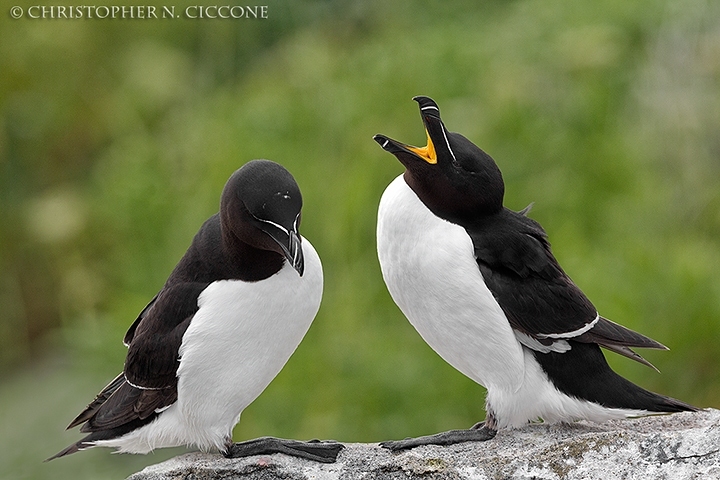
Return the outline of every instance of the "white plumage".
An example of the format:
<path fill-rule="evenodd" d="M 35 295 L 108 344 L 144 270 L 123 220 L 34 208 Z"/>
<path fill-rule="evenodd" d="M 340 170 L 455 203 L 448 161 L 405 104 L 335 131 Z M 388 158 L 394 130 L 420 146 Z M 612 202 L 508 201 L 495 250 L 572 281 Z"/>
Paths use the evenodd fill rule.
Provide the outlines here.
<path fill-rule="evenodd" d="M 319 257 L 310 242 L 303 238 L 302 245 L 306 268 L 302 277 L 287 261 L 280 271 L 268 278 L 257 282 L 246 282 L 238 280 L 222 280 L 211 283 L 201 294 L 198 301 L 199 307 L 182 339 L 178 372 L 178 400 L 152 422 L 119 438 L 94 442 L 96 446 L 117 447 L 119 452 L 146 453 L 158 448 L 192 444 L 203 450 L 224 449 L 242 411 L 256 399 L 283 367 L 307 332 L 320 306 L 323 286 L 323 274 Z"/>
<path fill-rule="evenodd" d="M 440 218 L 429 210 L 406 183 L 402 175 L 387 187 L 380 201 L 377 228 L 377 249 L 383 276 L 392 298 L 422 337 L 438 354 L 455 368 L 487 389 L 487 402 L 492 406 L 499 428 L 521 426 L 531 419 L 541 418 L 549 422 L 585 419 L 600 421 L 645 413 L 641 411 L 607 408 L 595 403 L 568 396 L 555 388 L 532 355 L 518 340 L 504 313 L 486 285 L 475 260 L 472 240 L 464 228 Z M 563 345 L 556 346 L 562 351 Z"/>

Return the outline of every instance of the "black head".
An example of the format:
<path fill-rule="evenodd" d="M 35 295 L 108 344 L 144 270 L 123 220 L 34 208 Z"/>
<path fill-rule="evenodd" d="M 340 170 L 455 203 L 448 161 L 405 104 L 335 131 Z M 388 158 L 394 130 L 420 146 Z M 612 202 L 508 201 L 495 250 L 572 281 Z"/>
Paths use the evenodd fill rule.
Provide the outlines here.
<path fill-rule="evenodd" d="M 299 188 L 292 175 L 283 166 L 268 160 L 253 160 L 233 173 L 223 189 L 220 208 L 221 225 L 224 237 L 228 235 L 255 248 L 272 251 L 282 254 L 301 276 L 304 270 L 303 256 L 300 242 L 299 227 L 301 218 L 302 198 Z"/>
<path fill-rule="evenodd" d="M 427 147 L 414 147 L 397 141 L 383 135 L 377 135 L 373 138 L 380 144 L 383 149 L 395 155 L 407 169 L 404 176 L 407 183 L 429 209 L 438 216 L 457 223 L 465 223 L 481 216 L 495 213 L 502 209 L 504 186 L 501 172 L 492 158 L 462 135 L 448 131 L 442 122 L 438 105 L 430 97 L 418 96 L 413 98 L 419 105 L 427 136 Z"/>

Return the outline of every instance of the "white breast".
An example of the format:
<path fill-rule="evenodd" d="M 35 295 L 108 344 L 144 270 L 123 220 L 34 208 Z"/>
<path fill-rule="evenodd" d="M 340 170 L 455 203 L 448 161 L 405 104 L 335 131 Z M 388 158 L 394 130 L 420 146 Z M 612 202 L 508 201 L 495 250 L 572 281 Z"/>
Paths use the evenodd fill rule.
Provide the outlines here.
<path fill-rule="evenodd" d="M 384 280 L 393 299 L 422 337 L 441 357 L 465 375 L 488 388 L 494 387 L 513 392 L 520 388 L 524 375 L 524 361 L 522 347 L 517 341 L 503 312 L 485 284 L 474 257 L 472 241 L 464 228 L 441 219 L 429 211 L 400 175 L 384 191 L 379 207 L 377 231 L 378 255 Z"/>
<path fill-rule="evenodd" d="M 384 279 L 395 302 L 427 343 L 445 360 L 464 374 L 487 388 L 487 405 L 492 409 L 499 428 L 518 426 L 539 418 L 552 422 L 584 419 L 599 421 L 646 413 L 642 411 L 610 408 L 563 394 L 554 386 L 529 350 L 523 348 L 516 338 L 504 313 L 485 284 L 474 257 L 472 241 L 464 228 L 441 219 L 428 210 L 402 178 L 398 177 L 386 189 L 380 202 L 377 233 L 378 254 Z"/>
<path fill-rule="evenodd" d="M 311 244 L 304 237 L 302 241 L 305 266 L 303 278 L 287 262 L 277 274 L 258 282 L 245 282 L 237 280 L 225 280 L 212 283 L 201 294 L 198 302 L 199 308 L 183 337 L 178 372 L 178 400 L 152 423 L 115 440 L 97 442 L 98 445 L 119 447 L 122 452 L 145 453 L 155 448 L 183 445 L 195 445 L 205 450 L 222 448 L 237 422 L 243 409 L 256 399 L 283 367 L 308 330 L 319 308 L 322 295 L 323 277 L 320 259 Z"/>

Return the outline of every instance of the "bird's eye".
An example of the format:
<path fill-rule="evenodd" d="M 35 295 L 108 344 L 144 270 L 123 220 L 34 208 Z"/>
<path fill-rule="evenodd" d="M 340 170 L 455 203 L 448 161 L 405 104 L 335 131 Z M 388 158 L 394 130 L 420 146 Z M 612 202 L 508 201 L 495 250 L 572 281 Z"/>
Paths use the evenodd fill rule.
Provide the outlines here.
<path fill-rule="evenodd" d="M 457 159 L 453 159 L 453 165 L 457 168 L 461 170 L 465 173 L 471 175 L 476 175 L 479 169 L 475 162 L 470 159 L 462 158 Z"/>
<path fill-rule="evenodd" d="M 277 197 L 279 197 L 283 199 L 284 200 L 289 200 L 291 199 L 291 195 L 290 197 L 289 192 L 278 192 L 274 195 Z"/>

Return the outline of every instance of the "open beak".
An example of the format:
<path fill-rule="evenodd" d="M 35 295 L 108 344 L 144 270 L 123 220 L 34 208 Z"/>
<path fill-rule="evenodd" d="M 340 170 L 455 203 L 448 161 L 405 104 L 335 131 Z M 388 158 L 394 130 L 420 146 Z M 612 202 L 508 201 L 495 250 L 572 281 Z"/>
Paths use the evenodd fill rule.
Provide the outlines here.
<path fill-rule="evenodd" d="M 420 110 L 424 125 L 427 138 L 427 145 L 424 147 L 417 147 L 402 143 L 383 135 L 378 134 L 373 137 L 376 142 L 385 150 L 395 155 L 400 159 L 408 154 L 429 164 L 437 164 L 437 154 L 435 141 L 432 139 L 442 139 L 440 145 L 442 146 L 447 145 L 447 135 L 439 114 L 439 108 L 435 102 L 431 98 L 423 96 L 417 96 L 412 99 L 419 103 Z"/>

